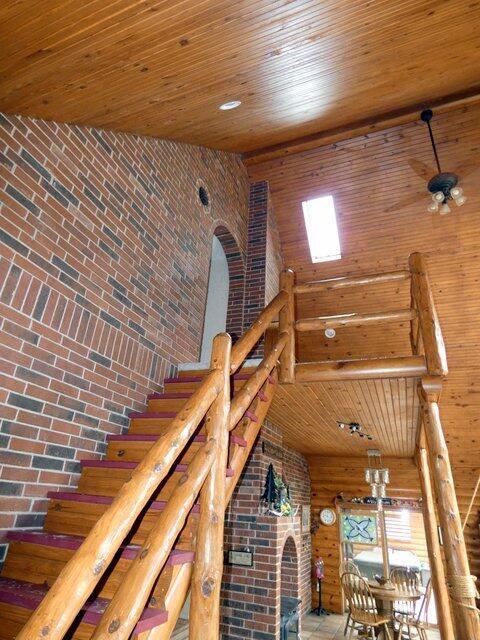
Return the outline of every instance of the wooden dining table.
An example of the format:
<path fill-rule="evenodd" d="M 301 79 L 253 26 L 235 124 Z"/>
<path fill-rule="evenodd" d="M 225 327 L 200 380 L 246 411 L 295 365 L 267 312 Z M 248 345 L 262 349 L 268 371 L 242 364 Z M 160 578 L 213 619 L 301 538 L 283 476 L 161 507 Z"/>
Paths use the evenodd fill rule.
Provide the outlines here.
<path fill-rule="evenodd" d="M 391 619 L 391 623 L 389 625 L 392 637 L 396 640 L 400 640 L 398 633 L 395 632 L 394 625 L 394 615 L 393 613 L 394 603 L 399 601 L 404 602 L 416 602 L 422 597 L 422 593 L 418 590 L 410 591 L 401 590 L 397 588 L 384 587 L 375 582 L 369 582 L 369 584 L 372 595 L 375 599 L 378 610 L 388 613 Z M 383 640 L 384 636 L 383 631 L 379 631 L 379 637 Z"/>

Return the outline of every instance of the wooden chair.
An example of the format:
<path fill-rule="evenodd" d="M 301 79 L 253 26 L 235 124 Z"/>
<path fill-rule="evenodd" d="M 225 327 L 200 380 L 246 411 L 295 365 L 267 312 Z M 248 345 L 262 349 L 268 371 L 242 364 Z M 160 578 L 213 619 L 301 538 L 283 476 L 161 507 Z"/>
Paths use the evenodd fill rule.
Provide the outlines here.
<path fill-rule="evenodd" d="M 339 572 L 341 578 L 344 573 L 353 573 L 359 576 L 361 575 L 359 570 L 357 566 L 353 560 L 349 559 L 345 559 L 340 563 Z M 356 627 L 351 619 L 351 614 L 350 610 L 347 605 L 347 619 L 343 635 L 346 636 L 348 630 L 351 626 Z"/>
<path fill-rule="evenodd" d="M 362 626 L 364 633 L 369 634 L 372 639 L 375 640 L 375 631 L 382 626 L 386 640 L 393 640 L 388 624 L 392 621 L 389 615 L 379 612 L 374 598 L 367 581 L 360 576 L 353 573 L 344 573 L 341 578 L 341 585 L 346 598 L 351 615 L 351 618 L 354 624 L 350 629 L 349 640 L 352 638 L 355 626 L 358 625 Z"/>
<path fill-rule="evenodd" d="M 397 590 L 407 595 L 418 593 L 419 589 L 419 581 L 417 572 L 413 570 L 405 568 L 396 568 L 391 570 L 390 575 L 390 580 Z M 410 618 L 415 615 L 415 601 L 411 600 L 400 600 L 394 602 L 393 608 L 395 616 L 405 616 Z"/>
<path fill-rule="evenodd" d="M 402 640 L 404 628 L 406 630 L 408 639 L 413 640 L 418 637 L 421 640 L 428 640 L 427 631 L 429 627 L 428 620 L 428 611 L 432 592 L 431 581 L 429 580 L 426 587 L 422 601 L 417 613 L 410 616 L 406 616 L 403 614 L 395 616 L 396 621 L 399 623 L 398 636 L 399 640 Z"/>

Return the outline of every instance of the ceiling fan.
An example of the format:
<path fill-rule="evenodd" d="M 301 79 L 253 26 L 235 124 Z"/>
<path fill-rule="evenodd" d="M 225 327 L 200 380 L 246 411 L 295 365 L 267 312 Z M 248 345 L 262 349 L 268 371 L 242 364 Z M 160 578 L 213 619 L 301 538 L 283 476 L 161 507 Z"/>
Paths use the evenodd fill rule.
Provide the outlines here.
<path fill-rule="evenodd" d="M 373 440 L 373 436 L 364 432 L 361 426 L 358 422 L 352 422 L 348 423 L 340 421 L 336 421 L 340 429 L 347 429 L 351 435 L 357 435 L 361 438 L 365 438 L 369 440 Z"/>
<path fill-rule="evenodd" d="M 448 205 L 448 200 L 453 199 L 455 194 L 457 199 L 461 198 L 459 205 L 464 204 L 466 199 L 458 185 L 459 180 L 464 179 L 478 170 L 480 165 L 471 157 L 456 167 L 454 173 L 442 173 L 440 165 L 437 161 L 437 173 L 429 166 L 425 163 L 417 159 L 413 158 L 408 159 L 408 164 L 415 174 L 423 180 L 427 180 L 427 187 L 432 195 L 432 202 L 428 207 L 428 211 L 433 213 L 438 211 L 443 215 L 450 212 L 450 208 Z M 410 195 L 398 202 L 386 208 L 385 211 L 388 212 L 412 205 L 417 202 L 418 194 Z M 431 127 L 432 111 L 427 109 L 422 112 L 421 117 L 422 121 L 426 123 L 429 128 L 429 132 L 431 132 Z M 433 138 L 433 133 L 431 133 L 432 146 L 436 160 L 438 160 L 438 155 Z M 448 193 L 448 187 L 450 187 L 450 193 Z M 437 192 L 441 195 L 436 196 Z M 430 187 L 434 188 L 433 192 Z M 457 187 L 459 191 L 455 190 Z"/>
<path fill-rule="evenodd" d="M 440 163 L 431 124 L 434 112 L 430 109 L 426 109 L 421 112 L 420 116 L 421 120 L 427 124 L 438 173 L 431 177 L 427 184 L 427 188 L 432 195 L 432 203 L 428 206 L 427 210 L 432 213 L 440 212 L 441 215 L 450 213 L 449 200 L 454 200 L 457 206 L 462 206 L 466 201 L 462 188 L 458 186 L 459 177 L 456 173 L 450 172 L 443 172 Z"/>

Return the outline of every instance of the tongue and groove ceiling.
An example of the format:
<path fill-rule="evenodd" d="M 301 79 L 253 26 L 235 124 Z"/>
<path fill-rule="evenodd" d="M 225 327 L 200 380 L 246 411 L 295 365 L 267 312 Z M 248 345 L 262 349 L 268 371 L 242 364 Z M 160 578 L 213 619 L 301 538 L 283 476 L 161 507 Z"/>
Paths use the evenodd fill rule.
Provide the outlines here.
<path fill-rule="evenodd" d="M 419 104 L 474 90 L 480 79 L 480 3 L 471 1 L 383 0 L 228 0 L 222 1 L 164 0 L 46 0 L 39 2 L 8 0 L 1 3 L 0 110 L 64 122 L 71 122 L 172 139 L 238 152 L 249 152 L 304 136 L 350 126 L 410 108 L 415 111 Z M 243 101 L 239 110 L 220 112 L 217 105 L 236 99 Z"/>

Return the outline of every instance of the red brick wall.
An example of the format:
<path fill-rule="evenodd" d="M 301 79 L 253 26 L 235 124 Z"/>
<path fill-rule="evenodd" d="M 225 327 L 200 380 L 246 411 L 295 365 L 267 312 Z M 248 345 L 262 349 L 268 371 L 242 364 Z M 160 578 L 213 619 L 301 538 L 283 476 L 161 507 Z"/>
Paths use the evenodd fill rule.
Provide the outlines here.
<path fill-rule="evenodd" d="M 1 136 L 0 291 L 0 447 L 2 510 L 0 528 L 40 526 L 47 491 L 62 485 L 76 485 L 79 457 L 96 457 L 103 453 L 105 434 L 121 432 L 128 422 L 127 412 L 144 406 L 145 398 L 179 362 L 198 360 L 205 302 L 212 233 L 220 225 L 227 227 L 237 242 L 244 260 L 247 245 L 248 179 L 239 156 L 171 142 L 8 116 L 0 118 Z M 206 185 L 211 198 L 208 209 L 199 202 L 197 179 Z"/>
<path fill-rule="evenodd" d="M 241 638 L 249 638 L 259 640 L 277 640 L 279 636 L 279 610 L 281 590 L 281 562 L 285 543 L 290 535 L 294 539 L 298 561 L 298 597 L 302 599 L 302 614 L 311 609 L 311 551 L 310 532 L 301 530 L 300 509 L 296 517 L 282 518 L 259 514 L 259 504 L 269 464 L 273 464 L 277 473 L 283 474 L 289 484 L 294 505 L 310 505 L 311 487 L 307 461 L 302 455 L 283 446 L 281 432 L 270 423 L 265 423 L 235 491 L 227 513 L 225 536 L 225 549 L 241 550 L 247 546 L 253 553 L 254 564 L 252 568 L 225 565 L 224 570 L 222 594 L 222 639 L 227 640 Z M 264 454 L 262 442 L 267 442 L 270 446 Z"/>

